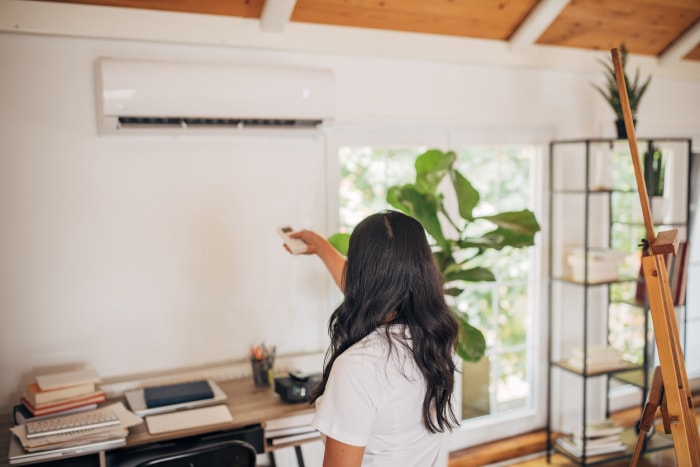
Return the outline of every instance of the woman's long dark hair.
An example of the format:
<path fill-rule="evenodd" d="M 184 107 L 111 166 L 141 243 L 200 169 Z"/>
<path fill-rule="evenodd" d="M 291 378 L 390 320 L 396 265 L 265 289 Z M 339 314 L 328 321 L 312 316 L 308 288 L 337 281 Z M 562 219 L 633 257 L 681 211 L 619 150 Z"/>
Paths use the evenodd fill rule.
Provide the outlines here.
<path fill-rule="evenodd" d="M 405 324 L 410 331 L 410 346 L 414 359 L 426 382 L 426 392 L 422 407 L 423 422 L 430 432 L 442 432 L 458 424 L 451 405 L 454 382 L 455 362 L 453 353 L 459 326 L 445 301 L 441 274 L 437 268 L 422 225 L 411 217 L 396 211 L 386 211 L 366 217 L 354 230 L 350 238 L 346 265 L 343 276 L 344 300 L 330 317 L 329 330 L 331 341 L 326 357 L 322 381 L 312 397 L 312 402 L 323 394 L 334 362 L 348 348 L 387 322 Z M 409 345 L 390 332 L 388 325 L 385 334 L 390 345 Z"/>

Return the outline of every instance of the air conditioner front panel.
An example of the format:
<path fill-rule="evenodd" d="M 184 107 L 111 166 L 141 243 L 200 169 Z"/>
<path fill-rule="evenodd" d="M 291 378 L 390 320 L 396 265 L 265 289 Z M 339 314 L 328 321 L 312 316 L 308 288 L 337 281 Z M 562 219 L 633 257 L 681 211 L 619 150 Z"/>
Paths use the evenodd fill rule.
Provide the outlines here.
<path fill-rule="evenodd" d="M 98 62 L 98 78 L 101 108 L 101 116 L 106 131 L 121 117 L 180 118 L 262 120 L 292 120 L 323 121 L 332 117 L 334 102 L 334 88 L 333 75 L 330 70 L 263 66 L 188 64 L 157 62 L 123 61 L 104 59 Z"/>

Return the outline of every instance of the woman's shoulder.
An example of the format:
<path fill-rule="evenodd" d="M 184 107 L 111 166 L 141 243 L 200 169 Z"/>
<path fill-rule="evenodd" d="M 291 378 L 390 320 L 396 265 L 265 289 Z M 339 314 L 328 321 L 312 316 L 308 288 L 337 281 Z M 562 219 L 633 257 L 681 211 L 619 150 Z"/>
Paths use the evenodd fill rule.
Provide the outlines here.
<path fill-rule="evenodd" d="M 341 361 L 343 365 L 350 365 L 354 364 L 384 366 L 387 361 L 390 354 L 402 359 L 408 356 L 406 352 L 410 345 L 410 341 L 407 340 L 408 332 L 407 328 L 403 325 L 392 325 L 390 326 L 381 326 L 350 347 L 338 357 L 337 361 Z"/>

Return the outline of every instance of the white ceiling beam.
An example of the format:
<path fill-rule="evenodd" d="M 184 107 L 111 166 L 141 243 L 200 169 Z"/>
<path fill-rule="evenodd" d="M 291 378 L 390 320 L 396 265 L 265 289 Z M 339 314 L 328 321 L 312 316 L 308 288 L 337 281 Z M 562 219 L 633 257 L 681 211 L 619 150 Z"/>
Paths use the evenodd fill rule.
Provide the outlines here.
<path fill-rule="evenodd" d="M 261 30 L 269 32 L 282 32 L 289 21 L 295 5 L 296 0 L 266 0 L 264 4 L 261 16 Z"/>
<path fill-rule="evenodd" d="M 662 66 L 681 61 L 686 54 L 687 54 L 700 44 L 700 20 L 698 20 L 687 30 L 674 41 L 659 57 L 659 65 Z"/>
<path fill-rule="evenodd" d="M 540 36 L 554 20 L 565 6 L 570 2 L 567 0 L 541 0 L 535 6 L 516 31 L 512 35 L 510 39 L 510 47 L 512 51 L 518 52 L 534 44 Z"/>

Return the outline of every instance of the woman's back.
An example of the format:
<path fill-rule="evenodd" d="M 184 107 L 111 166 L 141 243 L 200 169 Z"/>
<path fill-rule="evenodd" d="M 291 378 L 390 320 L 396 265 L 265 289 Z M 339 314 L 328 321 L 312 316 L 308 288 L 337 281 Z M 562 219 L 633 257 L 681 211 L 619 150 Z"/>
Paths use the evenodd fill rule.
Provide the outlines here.
<path fill-rule="evenodd" d="M 326 435 L 352 445 L 365 446 L 362 466 L 376 466 L 425 467 L 435 465 L 442 454 L 440 448 L 447 434 L 429 432 L 422 420 L 422 406 L 426 391 L 424 378 L 416 366 L 409 348 L 395 341 L 389 355 L 389 346 L 384 334 L 386 327 L 381 327 L 341 354 L 335 362 L 324 394 L 317 401 L 317 413 L 312 424 Z M 394 339 L 404 339 L 405 325 L 395 324 L 388 327 Z"/>

